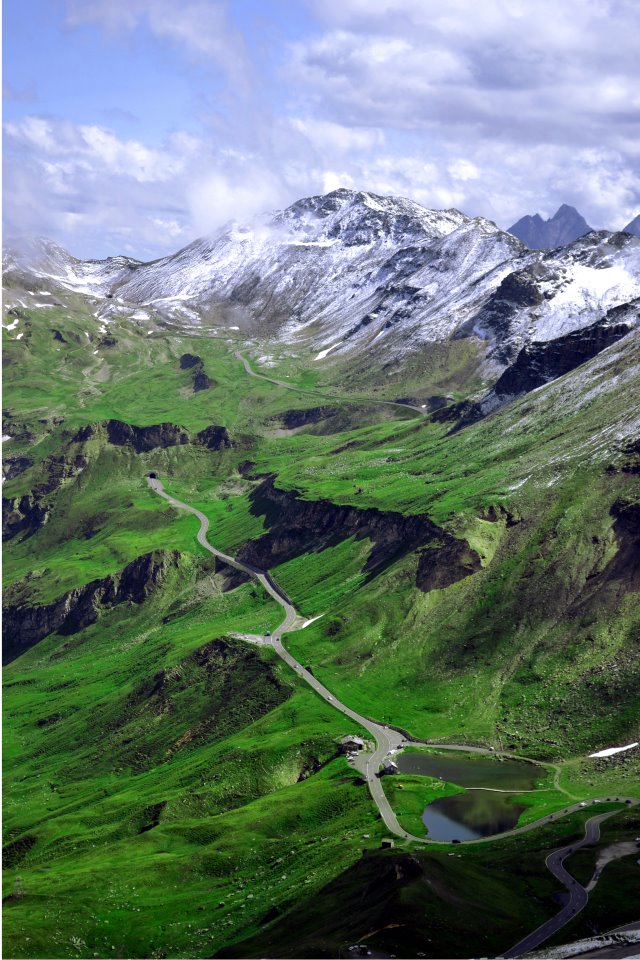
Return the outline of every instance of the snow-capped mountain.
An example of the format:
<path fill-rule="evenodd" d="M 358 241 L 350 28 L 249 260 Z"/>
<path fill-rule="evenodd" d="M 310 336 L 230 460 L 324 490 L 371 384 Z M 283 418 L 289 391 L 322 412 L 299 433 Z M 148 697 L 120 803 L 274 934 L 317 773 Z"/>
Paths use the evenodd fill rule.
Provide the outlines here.
<path fill-rule="evenodd" d="M 276 339 L 322 362 L 344 357 L 400 361 L 435 342 L 471 336 L 489 359 L 488 369 L 498 375 L 528 343 L 550 341 L 600 321 L 610 310 L 640 298 L 640 240 L 628 233 L 593 232 L 554 251 L 529 250 L 515 237 L 484 218 L 471 218 L 456 210 L 432 211 L 409 200 L 339 189 L 326 195 L 302 199 L 281 212 L 258 217 L 247 225 L 228 224 L 213 237 L 200 239 L 172 255 L 147 264 L 124 258 L 80 262 L 54 244 L 43 244 L 31 274 L 42 284 L 47 276 L 56 290 L 65 289 L 103 298 L 99 314 L 146 318 L 148 310 L 175 329 L 208 326 L 233 328 L 259 340 Z M 18 263 L 9 262 L 13 275 Z"/>
<path fill-rule="evenodd" d="M 140 262 L 127 257 L 111 257 L 104 260 L 93 260 L 81 261 L 69 254 L 64 248 L 52 241 L 45 238 L 39 238 L 29 241 L 22 241 L 19 246 L 10 247 L 3 253 L 3 271 L 6 285 L 20 280 L 26 276 L 32 279 L 50 281 L 66 289 L 90 295 L 105 296 L 110 289 L 126 280 L 132 270 L 140 266 Z"/>
<path fill-rule="evenodd" d="M 543 220 L 537 212 L 534 216 L 528 215 L 523 217 L 510 227 L 508 232 L 520 239 L 529 249 L 554 249 L 569 243 L 587 234 L 593 229 L 575 208 L 566 204 L 562 204 L 551 219 Z"/>

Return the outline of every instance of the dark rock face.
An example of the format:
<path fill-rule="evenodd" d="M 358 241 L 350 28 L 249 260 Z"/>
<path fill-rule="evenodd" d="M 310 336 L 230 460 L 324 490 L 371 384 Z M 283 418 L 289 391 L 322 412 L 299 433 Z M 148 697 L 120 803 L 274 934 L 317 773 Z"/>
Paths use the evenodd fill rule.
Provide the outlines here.
<path fill-rule="evenodd" d="M 490 331 L 496 341 L 495 355 L 498 362 L 509 363 L 513 358 L 513 354 L 507 350 L 500 349 L 500 341 L 508 337 L 513 319 L 525 308 L 535 306 L 541 303 L 543 298 L 540 288 L 541 266 L 536 264 L 522 270 L 511 273 L 504 278 L 497 289 L 491 295 L 478 313 L 461 330 L 459 336 L 468 336 L 471 331 Z"/>
<path fill-rule="evenodd" d="M 169 570 L 177 566 L 180 555 L 177 551 L 155 551 L 137 558 L 118 573 L 89 583 L 82 587 L 71 590 L 49 604 L 34 607 L 14 605 L 6 606 L 3 611 L 3 663 L 11 662 L 52 632 L 57 631 L 63 635 L 71 635 L 96 622 L 101 610 L 128 601 L 138 604 L 147 599 L 165 580 Z"/>
<path fill-rule="evenodd" d="M 612 559 L 603 573 L 610 580 L 614 579 L 623 584 L 626 591 L 640 592 L 640 502 L 634 501 L 618 500 L 612 505 L 611 512 L 615 519 L 613 527 L 618 545 L 618 552 Z"/>
<path fill-rule="evenodd" d="M 208 377 L 204 369 L 204 364 L 201 356 L 185 353 L 180 358 L 180 368 L 192 370 L 193 390 L 197 392 L 217 386 L 217 381 Z"/>
<path fill-rule="evenodd" d="M 216 385 L 217 382 L 208 377 L 204 371 L 199 371 L 193 375 L 193 389 L 195 393 L 203 390 L 207 390 Z"/>
<path fill-rule="evenodd" d="M 640 237 L 640 214 L 639 214 L 623 228 L 623 232 L 630 233 L 635 236 Z"/>
<path fill-rule="evenodd" d="M 209 449 L 217 450 L 232 447 L 233 443 L 227 430 L 224 426 L 211 425 L 196 434 L 192 442 L 196 444 L 205 446 Z"/>
<path fill-rule="evenodd" d="M 518 354 L 515 360 L 502 374 L 494 386 L 480 400 L 466 400 L 460 403 L 451 405 L 433 414 L 432 419 L 439 422 L 455 421 L 451 434 L 476 422 L 501 407 L 506 403 L 572 371 L 624 337 L 637 327 L 640 316 L 640 302 L 634 301 L 610 309 L 603 318 L 588 327 L 577 330 L 553 340 L 528 343 Z"/>
<path fill-rule="evenodd" d="M 181 426 L 169 422 L 143 427 L 139 427 L 117 420 L 109 420 L 98 424 L 89 424 L 79 430 L 73 438 L 73 442 L 85 442 L 95 435 L 101 429 L 105 429 L 109 443 L 118 446 L 130 446 L 138 453 L 148 452 L 152 450 L 190 443 L 205 446 L 210 449 L 215 450 L 233 446 L 233 442 L 225 426 L 212 425 L 202 430 L 193 437 Z"/>
<path fill-rule="evenodd" d="M 28 469 L 32 465 L 32 461 L 28 458 L 23 456 L 11 456 L 3 458 L 3 467 L 4 479 L 8 481 L 20 475 Z"/>
<path fill-rule="evenodd" d="M 193 355 L 189 353 L 184 353 L 180 358 L 179 364 L 181 369 L 190 369 L 196 366 L 202 365 L 202 358 L 196 355 Z"/>
<path fill-rule="evenodd" d="M 443 589 L 473 574 L 481 568 L 480 556 L 464 541 L 451 538 L 435 544 L 421 551 L 416 578 L 416 584 L 424 593 L 436 589 Z"/>
<path fill-rule="evenodd" d="M 109 442 L 118 446 L 131 446 L 139 453 L 146 452 L 158 448 L 163 448 L 189 443 L 189 436 L 187 432 L 177 425 L 167 422 L 146 427 L 138 427 L 116 420 L 110 420 L 106 422 L 107 434 Z"/>
<path fill-rule="evenodd" d="M 426 517 L 406 516 L 399 513 L 337 505 L 325 500 L 309 501 L 301 499 L 295 493 L 276 489 L 272 478 L 267 478 L 252 494 L 252 512 L 264 517 L 270 532 L 244 544 L 237 558 L 260 569 L 266 569 L 307 552 L 317 552 L 350 537 L 372 540 L 373 547 L 363 569 L 373 577 L 394 561 L 422 546 L 428 546 L 429 560 L 421 561 L 423 572 L 418 578 L 417 586 L 426 591 L 448 585 L 470 574 L 479 567 L 479 559 L 465 542 L 457 540 Z M 427 575 L 424 571 L 427 567 L 436 568 L 442 564 L 448 569 Z"/>
<path fill-rule="evenodd" d="M 20 534 L 24 534 L 23 540 L 32 535 L 46 523 L 49 513 L 49 507 L 41 502 L 37 496 L 33 493 L 10 499 L 3 497 L 2 503 L 3 511 L 3 542 L 12 539 Z"/>
<path fill-rule="evenodd" d="M 630 320 L 615 322 L 616 318 L 628 312 L 628 306 L 611 309 L 604 318 L 588 327 L 575 331 L 551 341 L 529 343 L 520 351 L 514 364 L 505 370 L 493 388 L 498 396 L 522 394 L 569 372 L 596 355 L 628 334 L 636 324 Z"/>
<path fill-rule="evenodd" d="M 635 439 L 622 442 L 621 444 L 617 445 L 617 449 L 623 457 L 622 461 L 617 464 L 611 464 L 606 468 L 607 472 L 612 473 L 618 472 L 634 474 L 640 474 L 640 439 Z"/>
<path fill-rule="evenodd" d="M 576 209 L 563 203 L 553 217 L 545 221 L 537 213 L 533 216 L 525 216 L 510 227 L 508 232 L 515 236 L 531 249 L 554 249 L 574 241 L 588 233 L 593 229 L 579 213 Z"/>
<path fill-rule="evenodd" d="M 334 416 L 340 413 L 340 408 L 329 406 L 321 406 L 311 408 L 296 410 L 288 410 L 272 419 L 279 420 L 286 429 L 293 429 L 311 424 L 314 424 Z"/>
<path fill-rule="evenodd" d="M 81 454 L 69 459 L 62 455 L 48 458 L 45 464 L 48 474 L 48 479 L 35 487 L 29 494 L 14 498 L 3 498 L 3 540 L 8 540 L 20 535 L 25 539 L 33 534 L 45 524 L 51 508 L 44 499 L 67 479 L 74 478 L 85 468 L 87 461 Z"/>

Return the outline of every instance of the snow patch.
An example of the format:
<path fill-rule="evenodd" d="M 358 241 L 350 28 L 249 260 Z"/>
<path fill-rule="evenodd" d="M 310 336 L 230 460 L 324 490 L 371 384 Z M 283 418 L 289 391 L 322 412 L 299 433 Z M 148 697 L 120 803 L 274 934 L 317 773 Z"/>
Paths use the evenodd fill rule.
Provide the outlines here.
<path fill-rule="evenodd" d="M 336 239 L 326 239 L 314 241 L 292 241 L 288 243 L 288 246 L 306 247 L 325 248 L 334 246 L 338 241 L 337 237 Z"/>
<path fill-rule="evenodd" d="M 509 491 L 513 491 L 518 489 L 522 486 L 530 479 L 530 475 L 519 481 L 513 485 L 507 488 Z"/>
<path fill-rule="evenodd" d="M 323 350 L 314 358 L 314 362 L 324 359 L 330 352 L 340 346 L 340 343 L 331 346 Z"/>
<path fill-rule="evenodd" d="M 639 742 L 635 742 L 626 746 L 608 748 L 589 755 L 590 758 L 595 758 L 606 757 L 629 750 L 639 746 Z"/>
<path fill-rule="evenodd" d="M 3 443 L 8 441 L 12 439 L 10 435 L 2 435 L 2 441 Z"/>
<path fill-rule="evenodd" d="M 5 326 L 5 329 L 9 331 L 13 330 L 19 323 L 19 319 L 21 318 L 16 318 L 9 324 Z"/>
<path fill-rule="evenodd" d="M 307 620 L 304 622 L 301 629 L 303 629 L 307 627 L 314 622 L 324 616 L 324 614 L 322 614 Z"/>
<path fill-rule="evenodd" d="M 22 332 L 18 334 L 15 339 L 17 340 L 21 340 L 24 335 Z"/>

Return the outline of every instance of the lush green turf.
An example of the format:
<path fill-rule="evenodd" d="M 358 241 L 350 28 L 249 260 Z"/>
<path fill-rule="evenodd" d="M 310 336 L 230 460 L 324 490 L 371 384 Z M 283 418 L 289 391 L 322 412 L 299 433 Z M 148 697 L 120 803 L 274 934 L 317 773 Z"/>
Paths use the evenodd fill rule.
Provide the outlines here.
<path fill-rule="evenodd" d="M 338 536 L 318 550 L 310 530 L 308 550 L 272 571 L 311 624 L 285 642 L 347 705 L 427 739 L 487 744 L 557 764 L 541 790 L 521 796 L 524 823 L 582 798 L 637 791 L 638 762 L 633 753 L 602 762 L 586 759 L 593 749 L 638 739 L 639 617 L 630 564 L 615 564 L 626 543 L 613 529 L 612 504 L 639 498 L 637 475 L 619 468 L 615 434 L 627 421 L 634 354 L 610 367 L 611 391 L 595 390 L 583 404 L 570 403 L 572 386 L 546 388 L 461 433 L 390 408 L 330 400 L 342 410 L 331 428 L 280 429 L 279 414 L 320 404 L 320 396 L 425 396 L 442 390 L 461 397 L 478 386 L 475 351 L 465 342 L 424 358 L 374 391 L 377 371 L 312 368 L 303 357 L 279 356 L 272 374 L 302 389 L 298 394 L 246 376 L 233 351 L 242 345 L 231 337 L 171 333 L 157 316 L 140 325 L 125 317 L 107 326 L 116 343 L 106 347 L 92 304 L 70 295 L 65 309 L 24 310 L 17 330 L 5 333 L 9 454 L 29 457 L 33 466 L 5 484 L 5 497 L 18 497 L 51 480 L 51 457 L 87 458 L 83 469 L 44 495 L 50 518 L 33 536 L 8 543 L 5 556 L 6 602 L 34 605 L 111 574 L 152 549 L 179 549 L 180 564 L 145 604 L 116 606 L 79 634 L 48 636 L 5 670 L 5 812 L 7 952 L 15 956 L 210 956 L 223 949 L 286 956 L 292 929 L 310 955 L 368 937 L 389 953 L 408 948 L 463 956 L 473 935 L 482 936 L 483 953 L 504 949 L 552 910 L 553 884 L 543 868 L 544 852 L 579 825 L 582 814 L 536 833 L 455 853 L 421 851 L 422 879 L 382 894 L 368 913 L 357 894 L 372 878 L 360 850 L 377 848 L 386 832 L 366 791 L 336 751 L 340 736 L 357 728 L 314 695 L 273 655 L 232 637 L 275 628 L 282 611 L 252 582 L 227 591 L 225 577 L 195 540 L 197 519 L 172 509 L 150 491 L 144 475 L 154 469 L 173 494 L 202 509 L 211 520 L 210 540 L 232 553 L 267 529 L 251 495 L 266 473 L 304 497 L 428 516 L 478 551 L 482 569 L 442 590 L 416 589 L 417 555 L 402 556 L 373 579 L 364 573 L 371 542 Z M 216 452 L 190 443 L 142 454 L 107 443 L 104 430 L 82 443 L 72 440 L 78 428 L 112 418 L 140 425 L 174 422 L 193 433 L 213 423 L 228 427 L 235 446 Z M 427 799 L 459 788 L 414 776 L 385 782 L 402 822 L 416 834 Z M 213 388 L 196 393 L 178 358 L 187 351 L 201 356 Z M 352 912 L 325 931 L 317 924 L 316 898 L 325 915 L 343 899 Z M 606 875 L 600 891 L 604 911 L 612 890 Z M 403 935 L 383 931 L 401 914 Z"/>

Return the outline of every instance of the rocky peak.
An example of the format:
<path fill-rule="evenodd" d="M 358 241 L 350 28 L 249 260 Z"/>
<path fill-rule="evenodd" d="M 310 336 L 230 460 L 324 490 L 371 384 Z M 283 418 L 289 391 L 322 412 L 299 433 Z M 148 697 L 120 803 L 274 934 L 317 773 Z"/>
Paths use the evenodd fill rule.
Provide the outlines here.
<path fill-rule="evenodd" d="M 411 240 L 427 240 L 446 235 L 469 219 L 457 210 L 431 211 L 410 200 L 398 197 L 386 197 L 371 193 L 341 188 L 325 195 L 306 198 L 296 202 L 273 218 L 274 225 L 283 226 L 294 233 L 299 243 L 303 233 L 305 242 L 330 245 L 339 241 L 345 246 L 358 246 L 386 240 L 407 242 Z"/>
<path fill-rule="evenodd" d="M 630 233 L 636 236 L 640 237 L 640 214 L 639 214 L 632 220 L 623 228 L 623 232 Z"/>
<path fill-rule="evenodd" d="M 515 236 L 531 249 L 554 249 L 567 244 L 590 232 L 592 228 L 575 208 L 567 204 L 562 204 L 552 218 L 545 220 L 538 214 L 523 217 L 510 227 L 508 232 Z"/>

